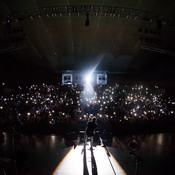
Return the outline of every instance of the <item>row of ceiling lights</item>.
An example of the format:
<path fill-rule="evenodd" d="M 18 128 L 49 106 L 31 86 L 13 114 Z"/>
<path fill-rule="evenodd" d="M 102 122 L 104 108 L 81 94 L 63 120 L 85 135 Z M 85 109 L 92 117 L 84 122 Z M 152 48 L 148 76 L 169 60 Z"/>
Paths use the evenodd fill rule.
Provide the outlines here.
<path fill-rule="evenodd" d="M 10 15 L 11 14 L 5 14 L 1 16 L 0 17 L 0 23 L 4 23 L 5 24 L 14 21 L 22 21 L 30 19 L 34 19 L 36 17 L 40 18 L 43 17 L 49 17 L 66 16 L 77 15 L 75 16 L 83 15 L 87 15 L 87 13 L 92 16 L 99 16 L 120 17 L 124 17 L 128 19 L 137 19 L 149 22 L 156 21 L 160 21 L 162 25 L 166 25 L 166 24 L 170 25 L 174 25 L 174 20 L 167 16 L 162 16 L 154 15 L 147 11 L 136 9 L 119 7 L 107 6 L 94 6 L 88 5 L 84 6 L 80 5 L 74 6 L 76 5 L 71 5 L 67 6 L 58 6 L 42 8 L 33 9 L 19 12 L 15 12 Z"/>

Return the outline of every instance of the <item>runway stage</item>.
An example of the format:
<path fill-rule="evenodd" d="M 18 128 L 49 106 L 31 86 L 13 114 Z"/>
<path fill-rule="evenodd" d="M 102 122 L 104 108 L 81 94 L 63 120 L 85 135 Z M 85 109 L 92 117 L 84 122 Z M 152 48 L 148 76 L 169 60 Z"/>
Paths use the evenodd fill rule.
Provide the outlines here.
<path fill-rule="evenodd" d="M 117 175 L 123 175 L 127 174 L 125 172 L 116 160 L 112 155 L 107 149 L 106 147 L 100 146 L 91 147 L 89 142 L 85 145 L 78 145 L 76 148 L 72 147 L 71 149 L 68 153 L 59 164 L 55 170 L 52 175 Z"/>

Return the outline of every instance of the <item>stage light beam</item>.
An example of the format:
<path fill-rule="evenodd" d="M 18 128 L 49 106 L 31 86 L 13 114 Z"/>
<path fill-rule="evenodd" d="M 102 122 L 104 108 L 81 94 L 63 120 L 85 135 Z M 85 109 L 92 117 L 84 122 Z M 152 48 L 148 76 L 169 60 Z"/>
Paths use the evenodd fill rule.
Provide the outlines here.
<path fill-rule="evenodd" d="M 87 84 L 91 84 L 92 82 L 92 77 L 91 72 L 89 75 L 88 73 L 85 77 L 85 83 Z"/>

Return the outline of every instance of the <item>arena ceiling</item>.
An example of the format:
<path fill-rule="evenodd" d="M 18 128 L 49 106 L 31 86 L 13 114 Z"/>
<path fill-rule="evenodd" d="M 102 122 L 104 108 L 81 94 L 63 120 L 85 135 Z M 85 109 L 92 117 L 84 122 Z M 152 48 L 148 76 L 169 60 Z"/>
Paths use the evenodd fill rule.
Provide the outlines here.
<path fill-rule="evenodd" d="M 48 72 L 55 72 L 67 69 L 80 70 L 92 67 L 98 63 L 97 70 L 107 70 L 110 72 L 114 72 L 146 74 L 160 76 L 175 76 L 174 66 L 175 62 L 175 0 L 125 0 L 127 1 L 119 0 L 74 0 L 32 0 L 28 1 L 10 0 L 0 0 L 0 52 L 1 63 L 0 70 L 1 74 L 19 74 L 23 73 L 36 74 L 44 74 Z M 85 25 L 88 18 L 89 24 Z"/>

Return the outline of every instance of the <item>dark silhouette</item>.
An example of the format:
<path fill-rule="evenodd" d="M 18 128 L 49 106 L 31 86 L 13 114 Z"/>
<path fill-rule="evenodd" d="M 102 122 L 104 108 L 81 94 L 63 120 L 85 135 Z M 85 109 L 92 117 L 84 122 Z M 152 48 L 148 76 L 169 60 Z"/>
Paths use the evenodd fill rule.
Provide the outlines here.
<path fill-rule="evenodd" d="M 95 135 L 95 133 L 97 127 L 96 118 L 94 117 L 91 122 L 90 120 L 87 124 L 86 130 L 86 134 L 89 138 L 90 137 Z"/>

